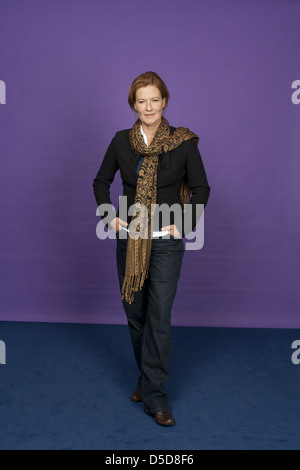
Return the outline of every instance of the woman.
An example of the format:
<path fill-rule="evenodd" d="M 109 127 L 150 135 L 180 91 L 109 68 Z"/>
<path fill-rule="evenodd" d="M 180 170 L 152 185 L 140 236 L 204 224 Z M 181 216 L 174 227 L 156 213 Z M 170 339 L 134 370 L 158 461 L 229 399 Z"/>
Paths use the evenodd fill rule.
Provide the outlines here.
<path fill-rule="evenodd" d="M 116 233 L 116 253 L 118 276 L 123 305 L 127 318 L 135 357 L 140 373 L 136 388 L 131 397 L 134 402 L 144 402 L 145 412 L 155 417 L 157 423 L 166 426 L 174 425 L 175 420 L 170 410 L 169 400 L 164 388 L 164 383 L 169 377 L 171 342 L 171 309 L 175 297 L 184 254 L 184 244 L 182 237 L 193 230 L 201 214 L 195 209 L 200 205 L 204 208 L 207 203 L 210 191 L 201 157 L 197 146 L 199 137 L 187 128 L 170 126 L 162 114 L 168 103 L 170 95 L 164 81 L 154 72 L 147 72 L 136 77 L 129 90 L 128 102 L 132 110 L 138 114 L 138 118 L 131 129 L 127 129 L 117 132 L 111 141 L 93 185 L 95 197 L 98 205 L 109 204 L 112 209 L 105 211 L 103 222 Z M 109 189 L 119 168 L 124 190 L 123 196 L 127 196 L 127 208 L 134 207 L 134 212 L 128 211 L 126 217 L 120 218 L 111 205 Z M 158 209 L 162 204 L 168 208 L 174 205 L 180 208 L 180 213 L 169 211 L 169 223 L 162 223 Z M 190 213 L 192 223 L 187 228 L 183 209 Z"/>

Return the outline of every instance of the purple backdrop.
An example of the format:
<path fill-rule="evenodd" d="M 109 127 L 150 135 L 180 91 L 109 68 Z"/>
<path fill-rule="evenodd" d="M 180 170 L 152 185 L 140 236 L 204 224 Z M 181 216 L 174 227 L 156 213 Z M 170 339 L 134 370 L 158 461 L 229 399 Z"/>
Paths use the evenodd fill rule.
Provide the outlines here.
<path fill-rule="evenodd" d="M 118 288 L 115 258 L 115 240 L 99 240 L 96 235 L 97 216 L 92 184 L 109 143 L 117 130 L 131 127 L 135 119 L 127 103 L 128 87 L 137 75 L 148 70 L 159 72 L 169 88 L 171 97 L 165 116 L 171 125 L 188 127 L 200 136 L 199 146 L 211 188 L 211 194 L 205 213 L 205 244 L 203 250 L 186 252 L 173 310 L 173 325 L 300 328 L 299 295 L 299 195 L 300 106 L 292 102 L 292 83 L 299 79 L 300 1 L 262 1 L 162 0 L 158 1 L 34 0 L 0 0 L 0 78 L 6 85 L 6 104 L 0 106 L 1 150 L 1 280 L 1 305 L 0 320 L 102 323 L 126 323 Z M 116 206 L 122 190 L 119 172 L 111 188 L 112 201 Z"/>

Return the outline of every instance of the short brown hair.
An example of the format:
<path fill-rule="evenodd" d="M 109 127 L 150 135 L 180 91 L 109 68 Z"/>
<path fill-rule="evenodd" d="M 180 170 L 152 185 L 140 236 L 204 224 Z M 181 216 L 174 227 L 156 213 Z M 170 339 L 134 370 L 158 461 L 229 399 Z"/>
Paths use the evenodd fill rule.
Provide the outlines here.
<path fill-rule="evenodd" d="M 134 105 L 136 98 L 136 93 L 137 89 L 150 85 L 156 86 L 159 90 L 163 100 L 165 97 L 165 107 L 167 106 L 170 96 L 167 86 L 157 73 L 151 71 L 147 71 L 134 79 L 131 85 L 129 90 L 128 101 L 130 108 L 135 112 Z"/>

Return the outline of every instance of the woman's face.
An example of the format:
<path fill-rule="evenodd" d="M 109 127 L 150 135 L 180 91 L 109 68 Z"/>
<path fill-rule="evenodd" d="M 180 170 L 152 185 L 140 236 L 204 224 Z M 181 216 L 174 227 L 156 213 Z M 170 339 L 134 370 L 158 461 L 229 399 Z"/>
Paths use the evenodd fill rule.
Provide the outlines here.
<path fill-rule="evenodd" d="M 159 89 L 155 86 L 149 85 L 145 87 L 138 88 L 136 92 L 135 108 L 137 112 L 142 123 L 146 125 L 151 126 L 159 125 L 162 115 L 163 109 L 165 106 L 165 99 L 166 98 L 162 99 Z"/>

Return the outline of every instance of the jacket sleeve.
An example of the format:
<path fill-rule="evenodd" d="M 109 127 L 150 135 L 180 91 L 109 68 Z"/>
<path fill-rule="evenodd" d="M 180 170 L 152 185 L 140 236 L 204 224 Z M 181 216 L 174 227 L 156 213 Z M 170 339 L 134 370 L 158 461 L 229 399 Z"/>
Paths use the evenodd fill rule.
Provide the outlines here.
<path fill-rule="evenodd" d="M 109 211 L 106 210 L 101 218 L 108 217 L 105 225 L 108 229 L 109 227 L 108 223 L 116 217 L 116 213 L 111 202 L 110 195 L 110 187 L 114 179 L 116 173 L 119 168 L 116 151 L 116 136 L 114 136 L 110 143 L 103 160 L 99 170 L 93 182 L 93 187 L 95 198 L 96 198 L 97 206 L 104 204 L 109 204 L 110 206 Z"/>
<path fill-rule="evenodd" d="M 192 194 L 189 204 L 185 204 L 185 211 L 182 218 L 182 237 L 193 231 L 201 217 L 203 211 L 207 204 L 210 193 L 210 187 L 208 183 L 206 174 L 201 156 L 196 142 L 193 138 L 188 141 L 188 153 L 186 165 L 186 172 Z M 192 226 L 184 227 L 185 219 L 192 220 Z"/>

